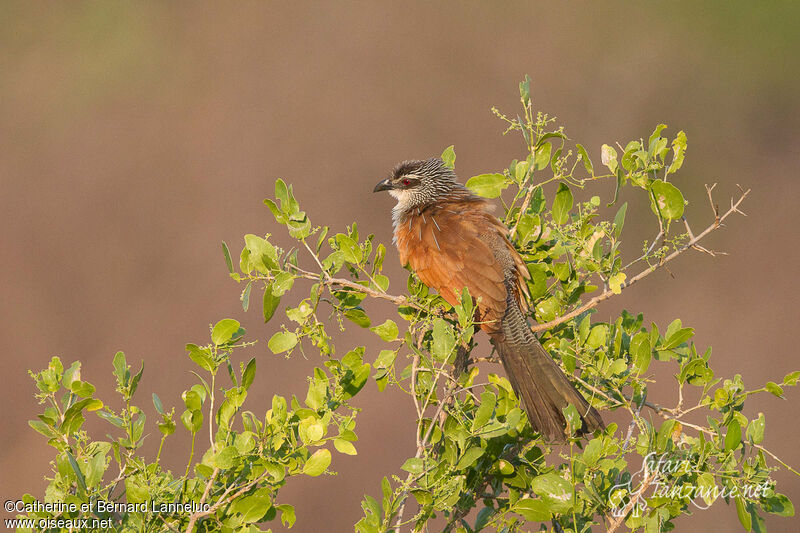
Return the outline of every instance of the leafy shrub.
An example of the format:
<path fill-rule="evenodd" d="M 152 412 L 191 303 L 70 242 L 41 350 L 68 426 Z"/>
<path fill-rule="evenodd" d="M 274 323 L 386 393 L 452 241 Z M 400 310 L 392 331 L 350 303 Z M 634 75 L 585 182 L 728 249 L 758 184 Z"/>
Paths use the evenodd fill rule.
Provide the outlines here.
<path fill-rule="evenodd" d="M 694 233 L 684 215 L 685 197 L 668 179 L 681 169 L 688 141 L 683 131 L 668 141 L 660 124 L 647 139 L 601 148 L 601 166 L 596 167 L 582 144 L 573 145 L 548 115 L 532 111 L 529 79 L 519 85 L 524 116 L 510 118 L 495 110 L 511 132 L 521 133 L 527 150 L 504 170 L 471 177 L 466 185 L 479 196 L 501 198 L 505 223 L 530 272 L 531 310 L 542 342 L 598 410 L 625 412 L 629 421 L 623 428 L 613 423 L 586 439 L 573 437 L 566 446 L 550 446 L 532 431 L 507 379 L 472 366 L 458 376 L 453 371 L 455 359 L 492 360 L 473 340 L 473 303 L 466 291 L 454 309 L 410 274 L 404 294 L 392 295 L 382 268 L 388 249 L 371 235 L 363 236 L 355 224 L 338 234 L 312 224 L 285 181 L 277 180 L 274 200 L 264 200 L 276 220 L 298 244 L 287 251 L 262 236 L 247 234 L 236 264 L 224 242 L 223 253 L 232 279 L 243 285 L 241 300 L 245 312 L 258 297 L 265 321 L 275 320 L 282 299 L 300 279 L 312 281 L 307 297 L 285 311 L 286 320 L 266 344 L 272 353 L 289 355 L 298 350 L 318 352 L 322 362 L 310 377 L 305 396 L 274 397 L 270 408 L 244 406 L 256 376 L 256 358 L 238 363 L 235 354 L 250 346 L 238 321 L 224 318 L 211 329 L 210 342 L 186 345 L 187 355 L 196 366 L 197 384 L 182 393 L 183 406 L 164 408 L 158 396 L 152 395 L 162 444 L 179 426 L 193 435 L 185 472 L 172 473 L 154 459 L 139 454 L 147 418 L 133 401 L 143 370 L 133 374 L 122 352 L 113 357 L 113 371 L 124 406 L 118 413 L 94 396 L 95 388 L 82 378 L 79 361 L 66 368 L 58 358 L 33 376 L 45 411 L 29 424 L 57 450 L 45 501 L 73 503 L 79 510 L 31 510 L 27 518 L 72 520 L 81 517 L 110 520 L 118 530 L 260 531 L 258 524 L 278 520 L 289 528 L 296 522 L 293 506 L 279 501 L 279 490 L 295 476 L 319 476 L 330 468 L 335 453 L 356 455 L 356 409 L 350 403 L 371 378 L 387 394 L 407 394 L 416 409 L 416 445 L 403 465 L 385 465 L 388 472 L 399 467 L 406 473 L 384 477 L 379 498 L 364 496 L 364 516 L 354 527 L 360 533 L 438 528 L 448 531 L 519 531 L 529 522 L 549 523 L 554 531 L 589 531 L 592 526 L 670 531 L 673 519 L 721 498 L 733 505 L 745 530 L 764 531 L 763 513 L 793 516 L 792 502 L 775 491 L 771 473 L 776 467 L 794 470 L 764 447 L 765 417 L 748 418 L 742 410 L 747 397 L 766 392 L 782 398 L 784 387 L 796 385 L 800 371 L 760 387 L 747 388 L 741 375 L 719 379 L 710 366 L 711 348 L 701 349 L 693 341 L 694 330 L 677 319 L 665 326 L 645 323 L 642 313 L 623 312 L 611 322 L 593 320 L 594 308 L 690 249 L 709 252 L 698 243 L 737 210 L 749 191 L 743 191 L 726 212 L 719 212 L 707 187 L 714 219 L 702 232 Z M 655 238 L 643 244 L 641 257 L 624 261 L 619 252 L 628 204 L 616 205 L 620 189 L 638 187 L 659 229 Z M 376 354 L 354 346 L 340 356 L 327 330 L 354 326 L 371 329 L 386 346 Z M 607 221 L 600 216 L 601 197 L 577 202 L 572 192 L 593 180 L 611 180 L 615 190 L 607 204 L 616 215 Z M 677 395 L 671 408 L 647 398 L 656 365 L 674 373 Z M 374 325 L 365 303 L 372 298 L 395 303 L 398 316 Z M 111 425 L 114 435 L 99 441 L 82 429 L 86 416 L 99 416 Z M 572 430 L 581 422 L 571 406 L 564 411 Z M 686 389 L 699 390 L 699 402 L 689 405 L 684 400 Z M 452 146 L 441 155 L 448 165 L 456 164 Z M 703 425 L 687 421 L 689 413 L 706 415 Z M 110 511 L 96 502 L 118 502 Z M 552 182 L 555 192 L 548 198 L 544 187 Z"/>

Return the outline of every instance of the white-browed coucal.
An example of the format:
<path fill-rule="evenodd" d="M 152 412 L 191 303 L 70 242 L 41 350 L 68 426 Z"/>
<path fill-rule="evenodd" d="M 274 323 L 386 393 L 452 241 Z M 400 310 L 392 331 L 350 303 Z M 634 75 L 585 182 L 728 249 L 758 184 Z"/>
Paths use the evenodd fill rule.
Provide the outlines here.
<path fill-rule="evenodd" d="M 486 200 L 475 195 L 457 181 L 456 174 L 437 157 L 425 160 L 406 161 L 396 166 L 389 177 L 377 184 L 373 192 L 388 191 L 398 201 L 393 210 L 394 238 L 403 265 L 411 267 L 425 284 L 434 289 L 450 304 L 456 305 L 465 286 L 477 303 L 476 316 L 481 328 L 488 333 L 499 355 L 510 382 L 523 403 L 532 427 L 551 441 L 564 441 L 566 423 L 562 409 L 572 403 L 583 419 L 581 431 L 587 433 L 604 426 L 601 416 L 576 389 L 539 342 L 531 330 L 526 319 L 529 271 L 507 236 L 507 228 L 491 213 L 492 207 Z"/>

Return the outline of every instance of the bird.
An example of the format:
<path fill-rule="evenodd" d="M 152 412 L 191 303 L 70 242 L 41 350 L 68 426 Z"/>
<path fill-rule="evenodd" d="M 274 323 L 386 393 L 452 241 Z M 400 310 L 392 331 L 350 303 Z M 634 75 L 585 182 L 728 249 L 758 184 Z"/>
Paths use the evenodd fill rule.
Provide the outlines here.
<path fill-rule="evenodd" d="M 402 264 L 415 272 L 420 280 L 453 306 L 458 305 L 464 286 L 476 302 L 476 323 L 490 337 L 517 397 L 521 400 L 532 428 L 550 442 L 565 443 L 567 422 L 562 409 L 572 403 L 582 418 L 578 434 L 589 434 L 604 427 L 602 417 L 587 401 L 543 347 L 531 329 L 527 319 L 529 294 L 526 281 L 531 278 L 526 264 L 508 238 L 508 229 L 492 212 L 492 203 L 474 194 L 459 181 L 453 169 L 440 158 L 433 157 L 425 160 L 406 160 L 395 166 L 388 177 L 377 184 L 373 192 L 387 191 L 398 201 L 392 211 L 393 237 Z"/>

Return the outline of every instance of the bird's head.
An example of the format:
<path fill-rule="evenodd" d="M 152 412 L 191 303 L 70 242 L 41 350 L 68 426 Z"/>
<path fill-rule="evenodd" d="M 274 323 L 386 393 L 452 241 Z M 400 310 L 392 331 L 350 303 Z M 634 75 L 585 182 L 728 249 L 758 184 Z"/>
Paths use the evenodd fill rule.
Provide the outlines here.
<path fill-rule="evenodd" d="M 387 191 L 398 200 L 397 209 L 403 210 L 422 205 L 437 200 L 454 192 L 465 190 L 463 186 L 458 182 L 454 171 L 450 168 L 439 158 L 432 158 L 425 160 L 408 160 L 397 165 L 392 171 L 389 177 L 376 185 L 373 192 Z"/>

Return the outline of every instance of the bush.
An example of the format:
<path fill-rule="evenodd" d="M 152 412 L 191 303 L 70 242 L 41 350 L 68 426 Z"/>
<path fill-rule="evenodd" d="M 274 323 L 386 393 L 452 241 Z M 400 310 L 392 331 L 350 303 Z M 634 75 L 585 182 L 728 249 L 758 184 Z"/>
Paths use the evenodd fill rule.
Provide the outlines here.
<path fill-rule="evenodd" d="M 626 312 L 608 322 L 592 320 L 595 307 L 691 249 L 715 255 L 699 242 L 737 211 L 749 191 L 742 191 L 725 213 L 718 210 L 707 186 L 714 220 L 695 234 L 684 216 L 685 197 L 668 179 L 682 166 L 688 140 L 682 131 L 670 142 L 660 124 L 647 139 L 601 148 L 602 166 L 596 168 L 582 144 L 573 145 L 548 115 L 532 111 L 529 79 L 519 85 L 524 117 L 510 118 L 495 110 L 511 132 L 522 133 L 527 151 L 504 170 L 472 177 L 466 185 L 479 196 L 503 199 L 503 219 L 530 272 L 531 314 L 543 344 L 597 409 L 624 411 L 629 421 L 582 438 L 574 434 L 566 446 L 549 446 L 531 428 L 506 377 L 470 367 L 458 376 L 452 369 L 457 357 L 494 361 L 473 342 L 473 301 L 466 292 L 455 309 L 410 274 L 404 294 L 389 294 L 389 279 L 381 271 L 388 248 L 354 226 L 329 237 L 329 227 L 314 227 L 284 180 L 276 183 L 274 200 L 264 200 L 278 222 L 298 244 L 288 251 L 273 245 L 267 236 L 247 235 L 236 266 L 225 243 L 222 248 L 231 278 L 242 285 L 241 302 L 246 312 L 254 296 L 262 299 L 264 321 L 274 320 L 282 299 L 300 279 L 312 280 L 308 297 L 284 311 L 287 319 L 267 343 L 271 353 L 289 355 L 298 350 L 319 352 L 322 363 L 310 377 L 305 396 L 274 397 L 270 407 L 244 405 L 256 377 L 256 358 L 239 362 L 236 354 L 250 345 L 237 319 L 222 319 L 210 330 L 210 341 L 185 346 L 199 382 L 182 393 L 181 415 L 152 395 L 162 442 L 155 458 L 140 455 L 147 417 L 133 401 L 143 370 L 133 374 L 122 352 L 113 357 L 113 372 L 124 406 L 119 412 L 94 396 L 95 388 L 81 377 L 80 361 L 66 367 L 57 357 L 43 371 L 32 373 L 45 411 L 29 424 L 57 450 L 44 500 L 53 504 L 48 511 L 27 494 L 27 517 L 49 530 L 90 530 L 79 518 L 101 521 L 119 530 L 260 531 L 258 524 L 278 520 L 289 528 L 296 522 L 293 506 L 279 502 L 279 490 L 295 476 L 318 476 L 328 471 L 335 454 L 356 455 L 356 408 L 350 403 L 371 378 L 387 394 L 408 394 L 416 409 L 416 447 L 401 467 L 404 476 L 384 476 L 379 499 L 365 495 L 358 533 L 439 528 L 445 531 L 520 531 L 530 522 L 542 522 L 556 531 L 585 532 L 598 523 L 613 531 L 623 523 L 632 530 L 669 531 L 674 518 L 722 498 L 734 507 L 745 530 L 764 531 L 763 513 L 793 516 L 792 502 L 774 490 L 774 468 L 792 469 L 764 447 L 765 416 L 748 419 L 742 409 L 748 396 L 767 392 L 782 398 L 784 387 L 796 385 L 800 371 L 755 388 L 747 388 L 741 375 L 718 379 L 710 365 L 711 348 L 699 349 L 692 340 L 694 330 L 676 319 L 665 327 L 645 323 L 642 313 Z M 624 261 L 619 253 L 628 204 L 615 205 L 623 187 L 637 187 L 650 206 L 659 231 L 634 260 Z M 354 346 L 340 356 L 327 330 L 354 326 L 371 329 L 386 346 L 376 354 Z M 193 436 L 185 471 L 174 473 L 160 466 L 161 445 L 180 425 Z M 600 217 L 601 197 L 576 202 L 572 192 L 592 180 L 611 180 L 616 215 L 607 221 Z M 673 371 L 678 396 L 668 405 L 647 398 L 656 365 Z M 398 317 L 374 325 L 364 303 L 373 298 L 395 303 Z M 113 426 L 114 437 L 99 441 L 82 429 L 86 416 L 99 416 Z M 581 420 L 571 405 L 564 411 L 573 433 Z M 699 402 L 689 405 L 683 400 L 686 389 L 699 390 Z M 689 413 L 706 415 L 704 425 L 688 422 Z M 452 167 L 456 154 L 450 146 L 441 156 Z M 544 190 L 548 183 L 556 189 L 549 199 Z M 77 522 L 60 527 L 56 520 Z"/>

